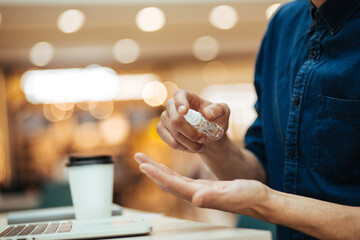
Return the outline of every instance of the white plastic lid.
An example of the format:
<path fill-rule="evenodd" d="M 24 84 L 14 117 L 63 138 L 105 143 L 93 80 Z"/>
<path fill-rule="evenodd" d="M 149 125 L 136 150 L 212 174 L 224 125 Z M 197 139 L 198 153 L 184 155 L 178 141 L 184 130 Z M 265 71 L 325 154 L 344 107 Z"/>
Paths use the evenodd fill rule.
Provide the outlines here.
<path fill-rule="evenodd" d="M 190 109 L 189 109 L 187 113 L 184 116 L 185 120 L 190 123 L 190 124 L 194 126 L 199 124 L 201 121 L 202 117 L 201 113 L 198 112 L 194 110 Z"/>

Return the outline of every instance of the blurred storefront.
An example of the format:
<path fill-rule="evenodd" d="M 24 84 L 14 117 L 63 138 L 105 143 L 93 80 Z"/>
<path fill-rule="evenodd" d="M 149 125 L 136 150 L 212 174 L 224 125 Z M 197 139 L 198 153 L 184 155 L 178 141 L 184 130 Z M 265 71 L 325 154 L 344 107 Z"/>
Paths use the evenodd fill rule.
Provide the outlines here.
<path fill-rule="evenodd" d="M 167 165 L 178 172 L 193 178 L 214 178 L 196 155 L 172 150 L 157 136 L 156 127 L 165 103 L 178 88 L 188 89 L 214 102 L 226 102 L 231 107 L 232 113 L 228 134 L 240 144 L 247 128 L 256 115 L 252 107 L 255 100 L 254 90 L 252 86 L 255 58 L 267 22 L 280 3 L 268 0 L 254 1 L 147 1 L 86 0 L 82 1 L 0 0 L 0 187 L 2 191 L 1 210 L 41 206 L 45 189 L 52 184 L 62 185 L 67 182 L 65 163 L 69 154 L 112 154 L 116 163 L 114 202 L 127 207 L 165 213 L 167 215 L 230 225 L 235 221 L 232 215 L 202 209 L 198 209 L 163 192 L 139 172 L 132 156 L 137 152 L 144 152 L 154 159 Z M 17 202 L 6 200 L 22 196 L 23 201 Z"/>

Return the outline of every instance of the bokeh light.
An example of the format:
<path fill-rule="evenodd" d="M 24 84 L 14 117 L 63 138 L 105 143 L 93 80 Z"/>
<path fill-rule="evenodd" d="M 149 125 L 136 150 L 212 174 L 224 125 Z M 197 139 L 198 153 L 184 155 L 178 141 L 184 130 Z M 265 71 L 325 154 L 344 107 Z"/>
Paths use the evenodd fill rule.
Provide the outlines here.
<path fill-rule="evenodd" d="M 113 50 L 113 55 L 116 60 L 121 63 L 126 64 L 132 63 L 136 61 L 140 55 L 141 50 L 137 42 L 131 39 L 124 39 L 120 40 L 114 45 Z"/>
<path fill-rule="evenodd" d="M 142 94 L 142 90 L 147 83 L 153 81 L 160 81 L 160 77 L 157 75 L 153 73 L 142 73 L 140 74 L 124 74 L 118 75 L 119 81 L 119 90 L 117 95 L 115 99 L 124 101 L 125 100 L 141 100 L 143 99 Z"/>
<path fill-rule="evenodd" d="M 225 5 L 214 7 L 210 13 L 209 18 L 210 23 L 216 28 L 221 29 L 229 29 L 233 28 L 236 24 L 238 20 L 238 15 L 235 9 L 231 6 Z"/>
<path fill-rule="evenodd" d="M 28 101 L 35 104 L 38 103 L 70 103 L 94 101 L 108 101 L 114 99 L 118 91 L 119 86 L 119 82 L 117 74 L 113 69 L 104 67 L 100 67 L 96 68 L 87 68 L 83 69 L 79 68 L 61 69 L 31 70 L 25 72 L 21 78 L 21 86 Z"/>
<path fill-rule="evenodd" d="M 269 20 L 279 8 L 281 5 L 281 3 L 277 3 L 273 4 L 268 7 L 267 8 L 265 11 L 266 18 Z"/>
<path fill-rule="evenodd" d="M 54 49 L 53 45 L 47 42 L 40 42 L 38 43 L 37 43 L 31 48 L 29 58 L 30 58 L 30 62 L 35 65 L 40 67 L 49 64 L 52 59 L 53 59 L 54 53 Z"/>
<path fill-rule="evenodd" d="M 117 114 L 108 119 L 102 121 L 100 124 L 99 128 L 103 138 L 108 144 L 119 144 L 125 142 L 130 133 L 130 123 L 128 119 L 122 115 L 118 114 Z"/>
<path fill-rule="evenodd" d="M 81 29 L 85 22 L 85 15 L 80 11 L 76 9 L 71 9 L 66 11 L 65 11 L 59 16 L 57 24 L 59 29 L 63 32 L 66 33 L 73 33 Z"/>
<path fill-rule="evenodd" d="M 63 109 L 60 109 L 58 106 L 62 106 L 60 104 L 54 105 L 56 104 L 44 104 L 43 107 L 43 113 L 45 118 L 52 122 L 56 122 L 64 120 L 70 119 L 72 115 L 74 110 L 73 108 L 69 108 L 68 110 L 64 110 L 63 106 L 60 108 L 63 108 Z"/>
<path fill-rule="evenodd" d="M 165 85 L 167 93 L 167 98 L 165 99 L 168 99 L 173 98 L 174 94 L 179 88 L 176 83 L 169 81 L 167 81 L 163 83 Z"/>
<path fill-rule="evenodd" d="M 216 39 L 210 36 L 203 36 L 196 39 L 196 40 L 193 45 L 193 48 L 192 48 L 194 56 L 200 60 L 205 61 L 213 60 L 218 55 L 220 48 L 219 50 L 219 45 Z"/>
<path fill-rule="evenodd" d="M 147 32 L 151 32 L 160 30 L 165 24 L 166 20 L 165 15 L 161 9 L 153 7 L 149 7 L 141 10 L 137 13 L 136 18 L 136 24 L 140 30 Z"/>
<path fill-rule="evenodd" d="M 70 119 L 73 113 L 73 108 L 71 108 L 68 110 L 64 110 L 59 108 L 56 104 L 51 104 L 50 107 L 50 111 L 54 118 L 58 120 L 58 121 Z"/>
<path fill-rule="evenodd" d="M 64 119 L 66 114 L 66 111 L 63 111 L 55 106 L 56 105 L 52 104 L 50 106 L 50 112 L 53 117 L 58 121 L 60 121 Z"/>
<path fill-rule="evenodd" d="M 90 114 L 97 119 L 101 120 L 109 118 L 112 114 L 114 110 L 114 103 L 111 101 L 107 101 L 109 102 L 98 102 L 94 108 L 89 110 Z"/>
<path fill-rule="evenodd" d="M 79 102 L 81 103 L 76 103 L 76 107 L 77 107 L 82 110 L 84 111 L 88 111 L 95 108 L 97 104 L 96 102 Z"/>
<path fill-rule="evenodd" d="M 219 61 L 211 61 L 204 66 L 203 73 L 203 78 L 205 82 L 211 84 L 215 84 L 224 83 L 226 80 L 228 76 L 228 72 L 227 68 L 225 64 Z"/>
<path fill-rule="evenodd" d="M 81 124 L 75 129 L 75 131 L 73 137 L 75 148 L 80 149 L 89 149 L 95 147 L 99 144 L 101 139 L 99 136 L 98 128 L 96 123 L 94 122 L 85 122 Z"/>
<path fill-rule="evenodd" d="M 69 111 L 73 110 L 75 104 L 73 103 L 57 103 L 55 104 L 54 104 L 56 108 L 57 108 L 62 111 Z"/>
<path fill-rule="evenodd" d="M 46 119 L 52 122 L 55 122 L 60 121 L 54 117 L 51 112 L 50 108 L 51 104 L 44 104 L 43 107 L 43 114 Z"/>
<path fill-rule="evenodd" d="M 143 98 L 146 104 L 153 107 L 162 105 L 165 101 L 167 97 L 167 91 L 165 86 L 163 83 L 156 81 L 152 82 L 150 82 L 145 85 L 142 92 Z"/>

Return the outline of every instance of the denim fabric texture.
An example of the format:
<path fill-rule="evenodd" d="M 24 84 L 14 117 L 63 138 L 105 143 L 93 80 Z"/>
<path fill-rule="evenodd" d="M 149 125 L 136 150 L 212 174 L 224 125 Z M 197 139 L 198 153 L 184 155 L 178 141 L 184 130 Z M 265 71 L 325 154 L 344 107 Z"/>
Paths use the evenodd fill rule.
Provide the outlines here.
<path fill-rule="evenodd" d="M 316 8 L 310 1 L 298 0 L 283 5 L 270 21 L 257 58 L 255 76 L 255 86 L 258 98 L 255 107 L 258 113 L 258 117 L 248 131 L 245 137 L 246 148 L 253 152 L 261 162 L 267 172 L 268 183 L 271 188 L 281 191 L 346 205 L 360 206 L 360 0 L 327 0 L 320 8 Z M 299 239 L 315 239 L 304 234 L 278 225 L 278 240 Z"/>

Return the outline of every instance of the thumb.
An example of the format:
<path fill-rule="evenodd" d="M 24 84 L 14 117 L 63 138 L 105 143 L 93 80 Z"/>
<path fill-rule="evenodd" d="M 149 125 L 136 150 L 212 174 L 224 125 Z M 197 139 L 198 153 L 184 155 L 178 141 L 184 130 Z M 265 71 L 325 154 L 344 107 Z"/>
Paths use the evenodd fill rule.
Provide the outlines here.
<path fill-rule="evenodd" d="M 225 104 L 211 104 L 204 108 L 203 113 L 204 117 L 209 120 L 215 120 L 224 116 L 230 111 L 227 105 Z"/>

